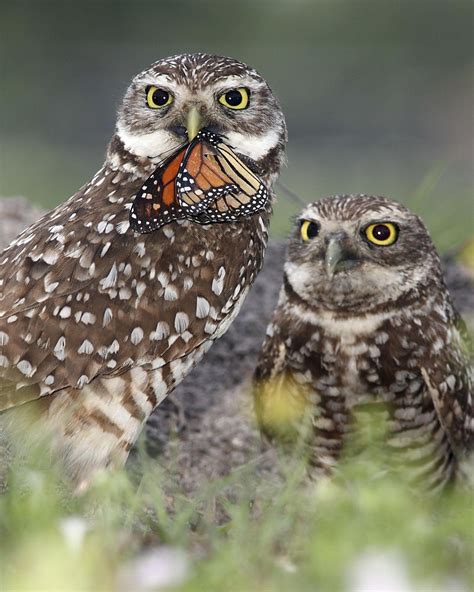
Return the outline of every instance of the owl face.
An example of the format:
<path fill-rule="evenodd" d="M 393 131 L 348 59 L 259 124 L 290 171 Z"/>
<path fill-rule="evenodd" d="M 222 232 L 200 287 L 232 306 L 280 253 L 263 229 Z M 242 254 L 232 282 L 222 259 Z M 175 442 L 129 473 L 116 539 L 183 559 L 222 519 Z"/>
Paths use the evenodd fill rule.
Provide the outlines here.
<path fill-rule="evenodd" d="M 308 303 L 331 310 L 369 310 L 391 301 L 395 302 L 414 291 L 421 290 L 433 277 L 433 270 L 439 274 L 439 260 L 427 230 L 421 220 L 400 204 L 383 198 L 360 195 L 327 198 L 309 205 L 300 214 L 290 240 L 285 272 L 287 280 L 294 291 Z"/>
<path fill-rule="evenodd" d="M 201 128 L 206 128 L 220 135 L 234 150 L 258 163 L 273 151 L 283 154 L 286 137 L 285 121 L 277 101 L 264 79 L 254 70 L 239 62 L 229 58 L 204 54 L 188 54 L 161 60 L 134 78 L 125 96 L 118 115 L 117 134 L 127 150 L 140 157 L 163 158 L 194 137 Z"/>

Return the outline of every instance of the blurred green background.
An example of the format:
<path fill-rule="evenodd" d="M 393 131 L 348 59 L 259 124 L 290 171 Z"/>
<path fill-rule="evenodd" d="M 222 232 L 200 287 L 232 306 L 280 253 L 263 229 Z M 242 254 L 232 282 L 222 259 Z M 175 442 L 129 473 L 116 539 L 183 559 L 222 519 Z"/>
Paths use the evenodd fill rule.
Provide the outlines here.
<path fill-rule="evenodd" d="M 471 232 L 473 209 L 472 137 L 473 71 L 472 31 L 473 3 L 464 1 L 316 0 L 276 0 L 228 1 L 224 0 L 84 1 L 3 0 L 0 15 L 1 90 L 1 155 L 0 196 L 24 195 L 33 202 L 50 207 L 66 199 L 99 168 L 114 125 L 115 110 L 132 76 L 155 60 L 170 54 L 200 50 L 235 56 L 260 70 L 280 99 L 287 116 L 289 131 L 289 165 L 281 180 L 307 201 L 333 193 L 358 192 L 387 195 L 409 204 L 424 217 L 441 250 L 459 246 Z M 287 233 L 291 215 L 300 209 L 281 192 L 272 228 L 275 235 Z"/>

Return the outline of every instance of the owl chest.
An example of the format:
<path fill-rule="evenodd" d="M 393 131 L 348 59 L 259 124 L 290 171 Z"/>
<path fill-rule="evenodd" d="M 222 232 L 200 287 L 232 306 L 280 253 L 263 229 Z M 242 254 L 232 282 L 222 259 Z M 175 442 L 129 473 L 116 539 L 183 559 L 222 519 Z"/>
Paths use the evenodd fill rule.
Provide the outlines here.
<path fill-rule="evenodd" d="M 323 398 L 342 398 L 349 409 L 360 404 L 379 402 L 388 404 L 399 398 L 417 394 L 422 387 L 422 381 L 417 372 L 410 367 L 410 356 L 405 352 L 395 355 L 390 349 L 388 335 L 382 331 L 372 335 L 327 335 L 322 330 L 312 342 L 302 365 L 309 369 L 318 393 Z"/>

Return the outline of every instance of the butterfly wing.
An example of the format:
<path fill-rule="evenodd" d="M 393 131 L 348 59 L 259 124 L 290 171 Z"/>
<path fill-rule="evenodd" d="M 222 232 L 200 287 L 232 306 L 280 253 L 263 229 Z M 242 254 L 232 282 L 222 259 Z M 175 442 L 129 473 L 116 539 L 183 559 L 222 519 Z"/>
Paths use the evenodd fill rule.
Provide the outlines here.
<path fill-rule="evenodd" d="M 185 218 L 186 214 L 182 209 L 176 195 L 175 182 L 182 162 L 187 152 L 187 147 L 183 147 L 159 166 L 143 185 L 135 198 L 130 211 L 130 224 L 132 229 L 141 233 L 149 233 L 174 220 Z"/>
<path fill-rule="evenodd" d="M 198 216 L 217 199 L 224 195 L 238 192 L 238 187 L 223 169 L 219 167 L 216 161 L 217 149 L 212 141 L 213 135 L 209 137 L 205 132 L 201 132 L 191 144 L 182 162 L 176 180 L 176 190 L 181 207 L 191 217 Z"/>
<path fill-rule="evenodd" d="M 216 200 L 212 207 L 211 217 L 216 221 L 223 222 L 236 220 L 241 217 L 250 216 L 265 209 L 267 205 L 269 197 L 268 191 L 264 184 L 234 152 L 225 144 L 221 142 L 218 145 L 218 151 L 216 158 L 219 167 L 224 170 L 239 188 L 238 192 L 231 194 L 227 194 Z"/>
<path fill-rule="evenodd" d="M 198 223 L 205 224 L 216 222 L 231 222 L 245 216 L 249 216 L 265 208 L 269 197 L 267 189 L 261 181 L 218 136 L 203 129 L 187 147 L 182 148 L 156 169 L 146 181 L 136 196 L 130 212 L 130 224 L 132 229 L 141 233 L 151 232 L 172 221 L 186 218 Z"/>
<path fill-rule="evenodd" d="M 236 154 L 213 133 L 203 130 L 197 137 L 197 141 L 192 149 L 191 146 L 182 162 L 176 181 L 176 185 L 179 202 L 190 218 L 199 223 L 232 222 L 243 216 L 249 216 L 265 208 L 269 197 L 266 187 L 256 175 L 238 158 Z"/>

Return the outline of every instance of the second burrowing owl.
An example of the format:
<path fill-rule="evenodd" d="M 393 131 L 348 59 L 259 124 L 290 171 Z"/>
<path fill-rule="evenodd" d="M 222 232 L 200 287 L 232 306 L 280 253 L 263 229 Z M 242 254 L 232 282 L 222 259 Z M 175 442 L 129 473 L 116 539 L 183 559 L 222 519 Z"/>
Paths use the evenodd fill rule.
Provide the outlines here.
<path fill-rule="evenodd" d="M 54 450 L 75 482 L 86 483 L 97 468 L 123 464 L 146 418 L 232 322 L 261 266 L 266 242 L 271 200 L 255 214 L 251 210 L 234 222 L 205 224 L 206 220 L 163 219 L 166 224 L 147 234 L 134 232 L 129 223 L 130 207 L 137 193 L 159 164 L 204 129 L 209 138 L 219 137 L 265 185 L 269 192 L 284 160 L 286 133 L 284 117 L 271 90 L 256 71 L 230 58 L 192 53 L 158 61 L 132 80 L 119 111 L 115 133 L 108 147 L 106 161 L 91 181 L 65 202 L 25 231 L 0 255 L 0 411 L 4 411 L 2 425 L 16 426 L 17 410 L 34 410 L 38 419 L 29 433 L 44 427 L 51 436 Z"/>
<path fill-rule="evenodd" d="M 423 222 L 402 205 L 387 199 L 362 195 L 348 195 L 325 199 L 307 206 L 300 215 L 290 241 L 280 297 L 258 364 L 255 381 L 255 405 L 261 428 L 272 439 L 290 443 L 303 434 L 314 476 L 329 474 L 336 464 L 352 427 L 354 414 L 359 409 L 379 410 L 387 429 L 386 444 L 393 461 L 405 468 L 410 480 L 419 480 L 427 489 L 440 490 L 457 474 L 461 462 L 468 457 L 473 448 L 473 404 L 468 361 L 460 330 L 461 322 L 452 304 L 444 283 L 438 256 Z"/>

